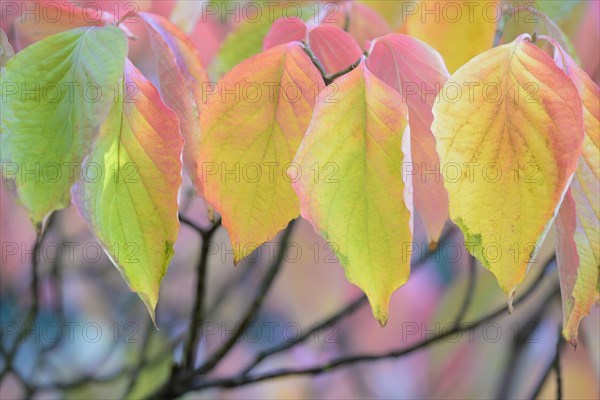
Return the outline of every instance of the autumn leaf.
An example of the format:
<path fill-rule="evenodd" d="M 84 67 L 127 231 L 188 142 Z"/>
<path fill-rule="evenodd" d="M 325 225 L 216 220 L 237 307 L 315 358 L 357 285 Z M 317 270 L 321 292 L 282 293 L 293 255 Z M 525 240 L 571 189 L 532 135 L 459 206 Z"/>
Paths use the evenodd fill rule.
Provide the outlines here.
<path fill-rule="evenodd" d="M 487 0 L 483 2 L 475 2 L 464 0 L 450 2 L 421 0 L 412 7 L 407 8 L 406 23 L 402 28 L 406 30 L 406 34 L 421 40 L 435 48 L 443 57 L 450 72 L 454 72 L 461 66 L 474 57 L 482 52 L 492 48 L 496 29 L 496 19 L 487 15 L 485 9 L 493 15 L 494 11 L 499 10 L 500 0 Z"/>
<path fill-rule="evenodd" d="M 265 12 L 258 15 L 246 15 L 230 34 L 226 37 L 221 46 L 210 69 L 218 78 L 246 59 L 261 52 L 264 40 L 273 23 L 271 12 Z M 285 13 L 287 18 L 302 17 L 310 18 L 311 7 L 300 7 L 287 7 Z M 272 13 L 276 15 L 283 15 L 284 2 L 274 2 L 271 6 Z"/>
<path fill-rule="evenodd" d="M 101 11 L 94 7 L 88 7 L 82 8 L 71 4 L 58 2 L 52 5 L 53 9 L 52 12 L 57 14 L 55 19 L 52 15 L 44 15 L 43 19 L 36 13 L 24 13 L 20 18 L 16 18 L 14 22 L 14 26 L 15 46 L 17 50 L 21 50 L 30 45 L 54 34 L 77 28 L 92 26 L 100 27 L 112 22 L 114 22 L 114 16 L 109 13 Z"/>
<path fill-rule="evenodd" d="M 410 170 L 413 181 L 414 206 L 424 225 L 430 247 L 434 248 L 448 218 L 448 195 L 442 181 L 439 166 L 440 161 L 435 147 L 436 142 L 430 127 L 433 120 L 432 109 L 435 97 L 450 75 L 439 53 L 425 43 L 405 35 L 391 34 L 375 40 L 372 46 L 371 53 L 367 59 L 367 66 L 371 72 L 400 93 L 407 103 L 409 111 L 409 122 L 411 139 L 412 163 Z"/>
<path fill-rule="evenodd" d="M 327 73 L 332 74 L 343 70 L 358 61 L 362 54 L 362 50 L 356 41 L 350 34 L 335 26 L 331 25 L 320 25 L 311 29 L 308 36 L 308 42 L 309 46 Z"/>
<path fill-rule="evenodd" d="M 307 25 L 301 19 L 280 18 L 274 22 L 266 36 L 263 43 L 263 51 L 281 44 L 288 43 L 294 41 L 301 41 L 305 39 L 307 29 Z"/>
<path fill-rule="evenodd" d="M 438 96 L 434 105 L 432 130 L 437 140 L 437 150 L 441 160 L 444 183 L 449 195 L 450 217 L 464 231 L 466 248 L 495 274 L 502 289 L 512 297 L 517 286 L 523 279 L 529 264 L 536 262 L 535 255 L 551 224 L 577 165 L 583 138 L 583 124 L 581 103 L 575 86 L 561 69 L 557 67 L 549 56 L 528 41 L 528 35 L 523 35 L 510 44 L 499 46 L 476 57 L 457 71 L 448 81 Z"/>
<path fill-rule="evenodd" d="M 118 83 L 122 74 L 127 48 L 126 39 L 122 31 L 112 25 L 103 28 L 92 27 L 76 29 L 54 35 L 29 46 L 10 59 L 2 71 L 2 127 L 0 137 L 2 149 L 2 161 L 13 167 L 9 174 L 4 177 L 14 179 L 19 201 L 28 211 L 33 224 L 38 226 L 50 212 L 68 206 L 70 202 L 69 189 L 81 174 L 81 163 L 86 153 L 90 149 L 95 133 L 108 114 L 112 103 L 114 85 Z"/>
<path fill-rule="evenodd" d="M 364 50 L 368 49 L 370 41 L 378 37 L 386 35 L 392 32 L 386 20 L 368 5 L 355 2 L 344 2 L 334 7 L 329 7 L 325 6 L 321 16 L 319 16 L 319 24 L 326 25 L 333 25 L 348 32 Z"/>
<path fill-rule="evenodd" d="M 404 14 L 413 8 L 414 0 L 397 0 L 393 1 L 385 0 L 358 0 L 358 4 L 363 4 L 372 9 L 385 19 L 391 28 L 397 28 L 400 24 L 404 22 Z"/>
<path fill-rule="evenodd" d="M 183 156 L 184 164 L 197 191 L 201 193 L 201 185 L 195 173 L 198 169 L 197 156 L 199 152 L 200 134 L 200 115 L 204 106 L 205 97 L 203 93 L 209 86 L 209 78 L 202 64 L 199 54 L 192 43 L 178 28 L 163 17 L 147 13 L 138 13 L 148 32 L 160 85 L 160 91 L 165 104 L 173 110 L 179 119 L 181 132 L 185 141 Z"/>
<path fill-rule="evenodd" d="M 547 38 L 555 47 L 555 60 L 557 65 L 564 70 L 576 86 L 582 101 L 585 134 L 580 158 L 570 188 L 565 197 L 556 220 L 556 249 L 563 304 L 563 335 L 573 346 L 577 344 L 578 329 L 581 319 L 590 313 L 593 304 L 600 299 L 600 121 L 600 89 L 555 40 Z"/>
<path fill-rule="evenodd" d="M 310 121 L 317 93 L 324 85 L 322 78 L 298 41 L 272 48 L 239 64 L 218 83 L 218 92 L 211 96 L 201 117 L 202 134 L 199 159 L 201 169 L 197 174 L 202 178 L 205 199 L 222 215 L 223 223 L 229 233 L 233 247 L 235 264 L 259 245 L 271 239 L 293 219 L 299 215 L 299 202 L 285 173 L 287 166 L 293 159 Z"/>
<path fill-rule="evenodd" d="M 368 297 L 376 319 L 384 326 L 387 322 L 389 300 L 392 292 L 409 280 L 410 256 L 406 252 L 412 241 L 412 221 L 410 199 L 410 178 L 407 184 L 403 183 L 402 163 L 410 160 L 409 139 L 406 135 L 403 150 L 403 136 L 407 123 L 407 109 L 400 94 L 387 85 L 368 70 L 363 60 L 357 68 L 336 80 L 339 98 L 336 102 L 318 102 L 310 127 L 294 161 L 296 167 L 288 169 L 288 174 L 294 181 L 293 186 L 300 199 L 301 213 L 333 247 L 349 281 L 359 286 Z M 318 170 L 318 175 L 308 173 L 312 168 Z"/>
<path fill-rule="evenodd" d="M 174 253 L 173 247 L 178 235 L 178 193 L 181 183 L 181 154 L 183 143 L 178 126 L 179 122 L 174 112 L 164 105 L 157 90 L 128 60 L 118 98 L 101 128 L 93 150 L 86 159 L 86 163 L 96 168 L 74 186 L 72 191 L 75 204 L 132 290 L 136 292 L 144 302 L 152 318 L 158 300 L 159 284 Z"/>

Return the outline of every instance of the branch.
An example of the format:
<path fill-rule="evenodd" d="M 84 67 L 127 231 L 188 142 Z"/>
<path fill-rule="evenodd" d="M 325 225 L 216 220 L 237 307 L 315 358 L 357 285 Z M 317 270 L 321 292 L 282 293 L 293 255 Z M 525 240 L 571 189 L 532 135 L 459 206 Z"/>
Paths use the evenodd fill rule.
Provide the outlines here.
<path fill-rule="evenodd" d="M 184 348 L 184 357 L 182 367 L 194 368 L 195 364 L 195 350 L 197 349 L 199 337 L 198 332 L 204 318 L 204 302 L 206 291 L 207 270 L 208 258 L 211 240 L 214 234 L 220 225 L 220 219 L 207 231 L 198 227 L 190 221 L 186 222 L 199 232 L 202 238 L 201 252 L 197 268 L 197 280 L 194 305 L 190 319 L 191 323 L 190 330 L 190 334 Z"/>
<path fill-rule="evenodd" d="M 297 369 L 285 368 L 253 376 L 241 375 L 205 381 L 199 375 L 186 389 L 190 391 L 216 387 L 226 388 L 237 387 L 267 380 L 291 376 L 318 375 L 339 367 L 348 366 L 359 362 L 374 361 L 392 358 L 398 358 L 427 347 L 455 334 L 473 329 L 506 313 L 506 306 L 502 306 L 473 323 L 457 325 L 441 334 L 424 340 L 406 348 L 394 350 L 383 354 L 364 354 L 340 357 L 322 365 L 313 367 Z M 555 262 L 553 257 L 545 266 L 541 273 L 531 285 L 513 304 L 517 305 L 527 299 L 540 285 L 546 273 Z M 560 288 L 556 285 L 543 301 L 547 302 L 560 293 Z"/>
<path fill-rule="evenodd" d="M 558 337 L 555 354 L 552 361 L 548 365 L 543 374 L 538 384 L 533 391 L 530 397 L 531 400 L 537 399 L 552 370 L 555 370 L 556 374 L 557 388 L 557 399 L 560 400 L 562 399 L 562 379 L 560 367 L 560 353 L 562 349 L 564 342 L 562 339 L 562 330 L 560 326 L 558 332 Z"/>
<path fill-rule="evenodd" d="M 367 297 L 363 295 L 349 304 L 323 322 L 312 325 L 312 328 L 305 333 L 294 340 L 282 343 L 269 349 L 264 350 L 257 354 L 253 361 L 242 371 L 242 375 L 246 375 L 266 358 L 284 351 L 294 346 L 304 342 L 319 330 L 336 323 L 345 317 L 350 315 L 367 303 Z M 440 249 L 439 245 L 436 251 L 430 252 L 412 267 L 413 272 L 418 270 L 424 265 L 426 260 Z M 450 235 L 446 235 L 440 242 L 441 243 Z"/>
<path fill-rule="evenodd" d="M 32 261 L 32 277 L 31 286 L 32 304 L 26 318 L 25 323 L 18 335 L 13 346 L 5 355 L 4 360 L 5 367 L 0 373 L 0 382 L 2 382 L 7 373 L 14 370 L 12 366 L 13 361 L 19 350 L 23 341 L 33 326 L 38 314 L 40 301 L 39 290 L 40 248 L 54 221 L 55 215 L 53 212 L 48 218 L 46 226 L 42 229 L 41 226 L 36 229 L 36 239 L 33 250 Z"/>
<path fill-rule="evenodd" d="M 275 354 L 277 354 L 305 341 L 313 335 L 317 331 L 335 323 L 340 320 L 353 313 L 367 303 L 367 297 L 363 295 L 329 318 L 324 322 L 313 325 L 313 327 L 302 335 L 291 341 L 284 342 L 279 345 L 266 350 L 264 350 L 257 354 L 252 362 L 242 371 L 241 375 L 246 375 L 265 359 Z"/>
<path fill-rule="evenodd" d="M 175 397 L 181 390 L 176 387 L 181 383 L 185 386 L 183 393 L 189 390 L 185 383 L 197 375 L 201 375 L 213 369 L 229 352 L 235 345 L 238 340 L 255 317 L 262 306 L 267 294 L 279 271 L 284 259 L 286 249 L 294 227 L 298 219 L 291 221 L 284 232 L 275 260 L 264 276 L 263 280 L 256 297 L 246 313 L 240 325 L 233 335 L 204 362 L 199 368 L 192 370 L 193 366 L 188 365 L 189 371 L 185 374 L 178 376 L 175 373 L 166 385 L 150 396 L 150 398 L 168 398 Z"/>
<path fill-rule="evenodd" d="M 284 259 L 286 248 L 297 220 L 292 220 L 287 227 L 281 240 L 276 259 L 268 270 L 258 291 L 258 294 L 253 303 L 247 311 L 245 316 L 237 330 L 222 347 L 217 350 L 201 367 L 195 370 L 189 375 L 184 380 L 196 374 L 203 374 L 213 369 L 218 363 L 229 351 L 235 344 L 255 317 L 261 307 L 272 284 L 279 271 Z"/>

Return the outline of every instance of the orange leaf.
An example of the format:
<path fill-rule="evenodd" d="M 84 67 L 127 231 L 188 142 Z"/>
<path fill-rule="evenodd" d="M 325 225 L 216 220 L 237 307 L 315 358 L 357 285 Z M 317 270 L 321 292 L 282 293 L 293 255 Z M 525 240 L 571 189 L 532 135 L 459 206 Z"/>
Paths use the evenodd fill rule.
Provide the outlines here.
<path fill-rule="evenodd" d="M 523 35 L 511 43 L 494 48 L 476 57 L 458 70 L 447 82 L 437 98 L 433 110 L 434 119 L 432 130 L 437 140 L 436 147 L 441 160 L 445 186 L 449 193 L 450 215 L 464 233 L 466 247 L 496 276 L 502 289 L 512 297 L 517 286 L 523 279 L 530 263 L 534 262 L 539 245 L 546 235 L 577 166 L 584 134 L 581 102 L 574 84 L 548 55 L 527 40 L 529 36 Z"/>
<path fill-rule="evenodd" d="M 226 74 L 218 84 L 218 91 L 209 100 L 201 118 L 202 135 L 199 155 L 200 169 L 197 174 L 202 178 L 205 199 L 222 215 L 224 225 L 229 233 L 233 247 L 235 264 L 259 245 L 271 239 L 293 219 L 299 215 L 299 203 L 285 172 L 293 158 L 308 127 L 318 92 L 324 85 L 321 76 L 297 41 L 272 48 L 244 61 Z"/>

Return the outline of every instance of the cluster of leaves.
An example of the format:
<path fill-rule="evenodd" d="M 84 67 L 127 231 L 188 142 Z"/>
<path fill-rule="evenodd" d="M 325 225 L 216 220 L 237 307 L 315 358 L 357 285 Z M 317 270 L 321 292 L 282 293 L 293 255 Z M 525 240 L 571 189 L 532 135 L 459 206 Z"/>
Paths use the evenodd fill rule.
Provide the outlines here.
<path fill-rule="evenodd" d="M 182 162 L 198 193 L 219 213 L 230 236 L 236 264 L 257 246 L 275 237 L 290 221 L 302 214 L 326 240 L 336 244 L 336 254 L 349 280 L 364 291 L 380 324 L 386 325 L 390 295 L 409 279 L 414 216 L 421 218 L 431 248 L 436 244 L 449 217 L 462 229 L 468 250 L 493 272 L 510 300 L 554 222 L 565 317 L 564 335 L 575 344 L 579 321 L 598 299 L 600 290 L 599 153 L 599 88 L 569 55 L 558 27 L 546 16 L 548 36 L 523 34 L 490 50 L 495 28 L 484 29 L 483 21 L 468 21 L 468 30 L 455 23 L 437 26 L 435 32 L 409 19 L 403 33 L 390 33 L 384 18 L 363 4 L 347 3 L 344 7 L 324 13 L 313 23 L 283 17 L 269 27 L 260 53 L 219 68 L 229 71 L 216 83 L 211 83 L 196 47 L 174 24 L 155 14 L 137 13 L 150 41 L 158 90 L 127 60 L 127 30 L 104 13 L 97 26 L 85 26 L 38 38 L 8 61 L 2 71 L 2 161 L 18 165 L 73 165 L 74 174 L 63 174 L 52 180 L 14 179 L 17 196 L 40 231 L 48 214 L 74 202 L 130 285 L 154 315 L 160 281 L 171 258 L 178 231 L 178 193 L 182 179 Z M 76 89 L 31 102 L 25 89 L 37 85 L 44 87 L 74 85 Z M 499 171 L 493 179 L 477 179 L 468 165 L 492 166 Z M 92 103 L 81 89 L 93 81 L 104 94 Z M 89 163 L 101 167 L 99 179 L 77 179 Z M 450 48 L 456 41 L 473 47 L 456 58 Z M 460 172 L 450 179 L 440 172 L 458 165 Z M 542 40 L 550 44 L 554 59 L 535 43 Z M 133 242 L 140 249 L 133 260 L 126 253 Z M 528 167 L 533 165 L 541 178 L 530 179 Z M 444 178 L 426 178 L 416 167 Z M 250 171 L 250 177 L 239 179 L 240 168 Z M 3 64 L 8 45 L 3 36 Z M 489 254 L 490 246 L 498 250 L 498 257 Z M 243 31 L 231 35 L 245 41 Z M 115 86 L 117 96 L 105 95 Z M 448 91 L 458 88 L 460 94 L 451 96 Z"/>

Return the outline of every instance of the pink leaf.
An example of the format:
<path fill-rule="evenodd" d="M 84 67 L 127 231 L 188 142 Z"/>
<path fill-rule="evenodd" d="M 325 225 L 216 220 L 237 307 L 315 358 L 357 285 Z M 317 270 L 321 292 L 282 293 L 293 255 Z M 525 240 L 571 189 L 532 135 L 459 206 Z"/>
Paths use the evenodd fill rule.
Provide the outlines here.
<path fill-rule="evenodd" d="M 359 60 L 362 54 L 361 48 L 350 34 L 335 26 L 329 25 L 322 25 L 313 28 L 309 33 L 309 46 L 325 69 L 327 73 L 332 74 L 343 70 Z"/>
<path fill-rule="evenodd" d="M 278 45 L 294 41 L 300 41 L 305 38 L 307 30 L 306 24 L 301 19 L 281 18 L 276 20 L 264 40 L 263 47 L 263 51 Z"/>
<path fill-rule="evenodd" d="M 448 218 L 448 195 L 443 185 L 439 169 L 440 160 L 435 147 L 436 143 L 430 127 L 433 120 L 432 107 L 436 96 L 447 79 L 449 75 L 443 60 L 439 53 L 425 43 L 411 37 L 399 34 L 391 34 L 375 40 L 371 53 L 367 60 L 367 67 L 378 77 L 402 95 L 409 108 L 409 123 L 411 132 L 412 166 L 414 193 L 414 205 L 425 227 L 429 243 L 435 245 Z"/>
<path fill-rule="evenodd" d="M 391 33 L 392 31 L 387 22 L 374 10 L 370 7 L 364 4 L 353 2 L 347 2 L 332 8 L 325 8 L 319 19 L 321 25 L 331 25 L 336 26 L 342 29 L 347 26 L 348 33 L 353 36 L 359 45 L 365 50 L 368 48 L 368 42 L 376 38 Z"/>
<path fill-rule="evenodd" d="M 200 129 L 200 114 L 203 107 L 203 91 L 207 86 L 209 79 L 200 59 L 199 55 L 192 42 L 174 25 L 163 17 L 147 13 L 139 13 L 140 17 L 147 29 L 157 69 L 161 94 L 164 101 L 177 115 L 180 121 L 181 133 L 185 140 L 183 155 L 184 164 L 198 192 L 201 193 L 201 186 L 196 177 L 198 166 L 196 158 L 199 153 Z"/>

